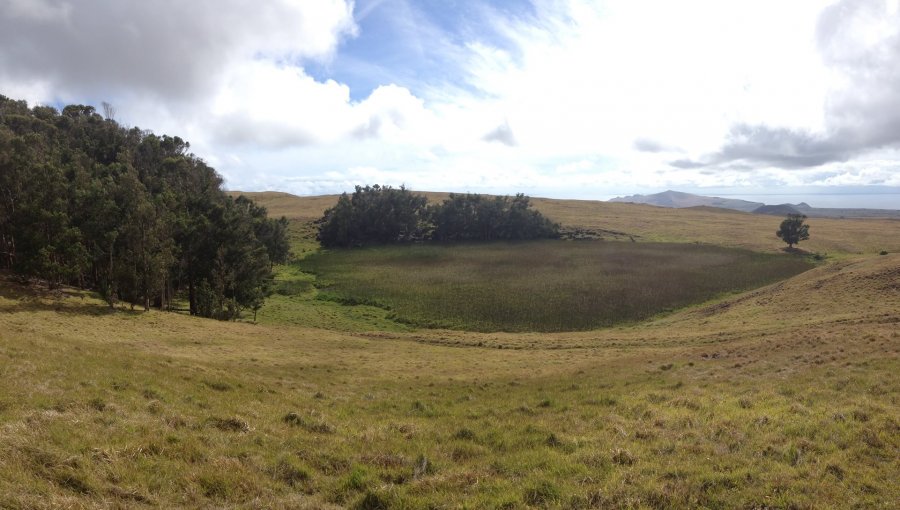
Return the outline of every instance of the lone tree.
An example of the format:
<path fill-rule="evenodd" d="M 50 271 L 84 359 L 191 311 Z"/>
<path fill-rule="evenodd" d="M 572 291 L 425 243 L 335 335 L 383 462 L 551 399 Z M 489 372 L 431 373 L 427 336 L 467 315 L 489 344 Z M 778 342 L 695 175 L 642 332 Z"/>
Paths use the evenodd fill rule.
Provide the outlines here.
<path fill-rule="evenodd" d="M 807 216 L 800 214 L 789 214 L 786 219 L 782 221 L 776 235 L 789 245 L 789 249 L 792 249 L 794 244 L 798 244 L 800 241 L 809 239 L 809 226 L 803 222 L 807 219 Z"/>

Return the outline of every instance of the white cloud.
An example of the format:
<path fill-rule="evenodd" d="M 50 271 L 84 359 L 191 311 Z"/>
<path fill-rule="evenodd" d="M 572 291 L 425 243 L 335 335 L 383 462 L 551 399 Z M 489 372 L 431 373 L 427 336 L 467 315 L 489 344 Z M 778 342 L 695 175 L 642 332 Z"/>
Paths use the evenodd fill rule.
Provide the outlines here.
<path fill-rule="evenodd" d="M 348 0 L 279 0 L 257 5 L 234 0 L 189 2 L 125 0 L 72 4 L 57 0 L 0 0 L 0 93 L 32 101 L 114 102 L 121 121 L 188 138 L 196 152 L 217 167 L 233 188 L 283 190 L 308 193 L 332 192 L 366 183 L 406 184 L 419 189 L 526 191 L 542 195 L 599 196 L 609 189 L 869 183 L 898 185 L 896 154 L 892 152 L 811 170 L 749 169 L 731 161 L 716 168 L 670 167 L 672 158 L 689 162 L 720 149 L 736 124 L 768 126 L 819 133 L 829 129 L 828 104 L 851 97 L 860 85 L 858 64 L 894 32 L 889 23 L 860 16 L 844 22 L 837 36 L 824 40 L 818 19 L 831 0 L 724 2 L 718 0 L 652 1 L 535 0 L 534 14 L 517 17 L 484 8 L 483 15 L 496 31 L 491 38 L 461 32 L 450 37 L 407 2 L 370 1 L 353 19 L 354 5 Z M 307 66 L 341 58 L 341 41 L 361 35 L 361 22 L 376 9 L 395 9 L 396 26 L 404 31 L 422 58 L 446 60 L 456 74 L 456 82 L 418 87 L 385 82 L 359 101 L 349 84 L 313 76 Z"/>

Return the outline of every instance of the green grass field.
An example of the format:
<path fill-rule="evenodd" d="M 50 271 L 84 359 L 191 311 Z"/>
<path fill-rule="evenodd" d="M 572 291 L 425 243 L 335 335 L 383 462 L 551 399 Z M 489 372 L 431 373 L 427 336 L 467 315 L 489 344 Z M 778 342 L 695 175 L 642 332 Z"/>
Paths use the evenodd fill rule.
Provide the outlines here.
<path fill-rule="evenodd" d="M 384 308 L 319 299 L 318 279 L 293 265 L 278 268 L 275 292 L 254 323 L 205 320 L 174 313 L 112 310 L 94 296 L 70 288 L 52 292 L 36 282 L 24 285 L 0 277 L 0 509 L 96 508 L 453 509 L 607 509 L 730 508 L 748 509 L 897 508 L 900 490 L 900 256 L 889 245 L 890 254 L 841 252 L 815 268 L 754 290 L 732 293 L 643 321 L 580 332 L 482 332 L 416 328 L 394 322 Z M 642 233 L 638 239 L 659 238 L 716 243 L 731 215 L 755 226 L 739 242 L 762 247 L 766 218 L 698 211 L 680 213 L 679 222 L 627 213 L 646 209 L 621 204 L 613 221 Z M 819 244 L 830 251 L 862 241 L 895 243 L 897 223 L 833 221 Z M 333 254 L 317 255 L 308 223 L 292 224 L 294 248 L 302 267 L 306 257 L 329 262 Z M 566 202 L 566 217 L 599 223 L 591 207 Z M 299 217 L 329 201 L 320 198 L 295 212 Z M 292 198 L 278 195 L 281 211 L 292 212 Z M 414 271 L 424 278 L 428 263 Z"/>
<path fill-rule="evenodd" d="M 487 331 L 566 331 L 591 329 L 640 320 L 727 293 L 761 286 L 795 275 L 813 266 L 800 256 L 771 255 L 704 245 L 652 243 L 535 241 L 531 242 L 454 245 L 424 245 L 380 247 L 357 250 L 323 250 L 301 260 L 301 269 L 316 274 L 321 297 L 353 304 L 376 304 L 390 310 L 400 322 L 421 326 Z"/>

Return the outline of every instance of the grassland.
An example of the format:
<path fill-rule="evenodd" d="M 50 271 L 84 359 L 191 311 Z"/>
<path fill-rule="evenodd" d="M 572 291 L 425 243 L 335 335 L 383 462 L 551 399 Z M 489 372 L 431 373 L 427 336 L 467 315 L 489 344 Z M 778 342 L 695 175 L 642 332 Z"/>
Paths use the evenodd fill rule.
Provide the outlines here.
<path fill-rule="evenodd" d="M 0 429 L 0 506 L 14 508 L 145 506 L 316 508 L 336 507 L 389 508 L 663 508 L 677 506 L 765 508 L 890 507 L 897 501 L 898 433 L 898 255 L 817 268 L 783 283 L 635 327 L 566 334 L 479 334 L 443 331 L 347 333 L 293 327 L 222 323 L 163 313 L 110 312 L 87 296 L 49 296 L 4 283 L 1 300 Z"/>
<path fill-rule="evenodd" d="M 569 228 L 588 230 L 605 239 L 634 239 L 640 242 L 695 242 L 748 249 L 761 252 L 778 252 L 785 246 L 774 236 L 781 219 L 777 217 L 706 207 L 675 209 L 636 204 L 580 200 L 565 200 L 532 198 L 532 202 L 537 209 L 553 220 Z M 804 250 L 837 258 L 856 255 L 900 252 L 900 220 L 869 218 L 865 219 L 813 218 L 808 220 L 811 238 L 800 245 Z M 338 196 L 298 197 L 283 193 L 264 192 L 247 194 L 269 208 L 270 212 L 303 222 L 319 218 L 325 210 L 336 202 Z M 445 199 L 447 193 L 424 193 L 431 203 Z"/>
<path fill-rule="evenodd" d="M 343 302 L 375 304 L 392 311 L 398 321 L 418 326 L 483 331 L 567 331 L 592 329 L 642 320 L 663 312 L 708 300 L 724 293 L 762 286 L 794 275 L 813 267 L 803 257 L 770 255 L 706 245 L 650 243 L 537 241 L 533 242 L 456 245 L 421 245 L 321 251 L 303 259 L 300 265 L 304 271 L 316 274 L 324 296 Z"/>
<path fill-rule="evenodd" d="M 840 251 L 840 231 L 854 236 L 853 223 L 837 222 L 822 242 L 834 256 L 828 263 L 783 281 L 635 324 L 582 332 L 517 333 L 390 329 L 354 308 L 316 299 L 310 276 L 287 267 L 279 271 L 280 292 L 260 314 L 260 324 L 225 323 L 162 312 L 110 311 L 94 297 L 69 289 L 59 293 L 0 279 L 0 508 L 560 508 L 896 508 L 900 497 L 900 294 L 900 254 L 895 254 L 896 228 L 892 223 L 862 223 L 860 238 L 880 239 L 888 255 L 853 256 L 853 250 Z M 705 242 L 726 229 L 722 214 L 696 211 L 698 224 L 650 223 L 623 217 L 616 229 L 649 238 Z M 763 243 L 761 222 L 758 240 L 751 229 L 740 243 Z M 295 243 L 302 250 L 308 241 L 299 223 Z M 602 220 L 568 211 L 586 223 Z"/>

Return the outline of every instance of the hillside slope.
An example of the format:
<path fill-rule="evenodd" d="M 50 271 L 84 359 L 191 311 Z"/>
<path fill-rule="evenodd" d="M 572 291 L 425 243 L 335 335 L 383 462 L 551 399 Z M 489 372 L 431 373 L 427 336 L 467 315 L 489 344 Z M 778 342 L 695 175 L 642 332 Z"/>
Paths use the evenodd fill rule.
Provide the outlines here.
<path fill-rule="evenodd" d="M 784 245 L 775 235 L 780 219 L 768 216 L 704 207 L 675 209 L 636 204 L 580 200 L 567 200 L 532 198 L 532 202 L 539 211 L 565 227 L 584 229 L 595 233 L 600 237 L 622 239 L 630 235 L 638 241 L 698 242 L 772 252 L 782 249 Z M 900 219 L 859 219 L 815 218 L 808 221 L 811 226 L 809 241 L 805 241 L 799 246 L 804 250 L 835 255 L 879 253 L 881 251 L 900 252 Z M 320 217 L 325 210 L 336 202 L 337 196 L 300 197 L 278 192 L 245 193 L 269 209 L 270 214 L 281 215 L 300 221 L 311 221 Z M 448 193 L 423 192 L 431 202 L 444 200 Z"/>
<path fill-rule="evenodd" d="M 427 506 L 590 508 L 688 507 L 807 508 L 888 507 L 898 500 L 900 364 L 900 254 L 848 260 L 815 269 L 778 284 L 683 311 L 637 326 L 573 334 L 475 334 L 445 331 L 345 333 L 312 329 L 218 322 L 169 313 L 111 311 L 92 297 L 70 290 L 55 293 L 0 281 L 0 435 L 0 508 L 89 508 L 154 506 L 304 508 Z"/>

